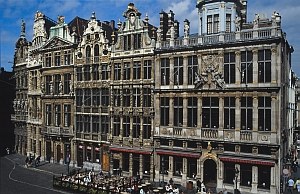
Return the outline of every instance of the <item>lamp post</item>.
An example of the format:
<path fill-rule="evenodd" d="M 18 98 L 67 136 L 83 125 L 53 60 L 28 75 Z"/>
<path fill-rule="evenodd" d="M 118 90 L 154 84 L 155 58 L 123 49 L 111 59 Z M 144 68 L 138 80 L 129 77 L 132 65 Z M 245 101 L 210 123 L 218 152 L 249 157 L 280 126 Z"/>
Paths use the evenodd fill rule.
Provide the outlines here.
<path fill-rule="evenodd" d="M 239 170 L 236 166 L 235 171 L 235 185 L 234 194 L 239 194 L 240 193 L 237 188 L 237 181 L 239 174 Z"/>

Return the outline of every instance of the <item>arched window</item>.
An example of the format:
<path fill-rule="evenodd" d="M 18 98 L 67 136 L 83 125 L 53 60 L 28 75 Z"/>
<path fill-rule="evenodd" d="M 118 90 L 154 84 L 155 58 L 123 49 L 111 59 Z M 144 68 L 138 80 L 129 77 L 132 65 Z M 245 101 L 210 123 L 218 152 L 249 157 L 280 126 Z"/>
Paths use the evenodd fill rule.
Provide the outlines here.
<path fill-rule="evenodd" d="M 94 48 L 94 62 L 99 62 L 99 46 L 97 43 Z"/>
<path fill-rule="evenodd" d="M 86 61 L 87 63 L 91 62 L 91 50 L 90 46 L 87 46 L 86 49 Z"/>

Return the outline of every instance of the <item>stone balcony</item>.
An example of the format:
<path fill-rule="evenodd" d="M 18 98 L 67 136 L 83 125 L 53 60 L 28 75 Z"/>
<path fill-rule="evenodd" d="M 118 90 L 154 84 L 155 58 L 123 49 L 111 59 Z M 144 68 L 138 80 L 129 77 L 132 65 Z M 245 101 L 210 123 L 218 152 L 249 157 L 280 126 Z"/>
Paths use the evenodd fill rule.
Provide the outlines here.
<path fill-rule="evenodd" d="M 72 129 L 68 128 L 63 128 L 59 127 L 49 126 L 50 127 L 46 127 L 41 130 L 41 134 L 53 136 L 72 136 L 74 135 L 72 131 Z"/>
<path fill-rule="evenodd" d="M 276 132 L 266 131 L 244 130 L 227 129 L 209 128 L 195 128 L 173 127 L 160 127 L 162 128 L 157 127 L 155 131 L 155 136 L 170 138 L 170 137 L 175 139 L 178 138 L 199 139 L 204 140 L 218 141 L 239 142 L 257 143 L 272 144 L 278 144 L 280 141 L 278 134 Z"/>

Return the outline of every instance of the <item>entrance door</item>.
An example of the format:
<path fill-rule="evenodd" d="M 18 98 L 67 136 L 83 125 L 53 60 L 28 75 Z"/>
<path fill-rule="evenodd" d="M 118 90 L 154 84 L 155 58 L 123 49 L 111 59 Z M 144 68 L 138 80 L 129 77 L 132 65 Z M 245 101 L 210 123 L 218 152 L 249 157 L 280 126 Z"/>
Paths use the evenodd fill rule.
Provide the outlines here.
<path fill-rule="evenodd" d="M 51 156 L 51 142 L 50 141 L 46 141 L 46 159 L 49 163 L 50 162 Z"/>
<path fill-rule="evenodd" d="M 217 182 L 217 167 L 215 161 L 211 159 L 207 159 L 206 161 L 205 159 L 204 165 L 204 169 L 203 180 L 205 185 L 210 184 L 216 184 Z"/>
<path fill-rule="evenodd" d="M 57 153 L 56 158 L 57 156 L 56 160 L 58 164 L 59 163 L 61 158 L 62 153 L 61 152 L 61 146 L 59 145 L 57 145 Z"/>

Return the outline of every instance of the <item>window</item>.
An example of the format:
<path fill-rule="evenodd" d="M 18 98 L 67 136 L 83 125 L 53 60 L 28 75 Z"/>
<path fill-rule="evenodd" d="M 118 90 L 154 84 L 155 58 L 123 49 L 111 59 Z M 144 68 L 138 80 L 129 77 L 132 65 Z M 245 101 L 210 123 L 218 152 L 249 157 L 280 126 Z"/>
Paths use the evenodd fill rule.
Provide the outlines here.
<path fill-rule="evenodd" d="M 83 98 L 84 96 L 83 102 L 84 100 L 84 105 L 86 106 L 90 106 L 91 104 L 91 91 L 88 87 L 88 89 L 84 89 L 83 92 L 84 92 L 83 96 L 84 94 Z"/>
<path fill-rule="evenodd" d="M 202 127 L 205 128 L 218 128 L 219 126 L 219 99 L 216 97 L 203 97 L 202 102 Z"/>
<path fill-rule="evenodd" d="M 51 57 L 52 57 L 51 53 L 46 53 L 45 56 L 45 66 L 47 67 L 51 67 Z"/>
<path fill-rule="evenodd" d="M 60 66 L 60 54 L 61 53 L 57 52 L 53 55 L 56 55 L 54 56 L 55 60 L 55 66 Z"/>
<path fill-rule="evenodd" d="M 169 58 L 162 58 L 161 61 L 161 85 L 169 85 L 170 73 L 170 62 Z"/>
<path fill-rule="evenodd" d="M 233 52 L 229 52 L 231 53 L 225 53 L 224 56 L 224 79 L 225 83 L 230 84 L 234 84 L 235 82 L 235 76 L 236 78 L 235 71 L 235 53 Z"/>
<path fill-rule="evenodd" d="M 241 130 L 252 130 L 253 113 L 253 101 L 252 97 L 242 97 L 241 100 Z"/>
<path fill-rule="evenodd" d="M 175 97 L 174 100 L 174 126 L 181 127 L 182 127 L 183 119 L 183 98 L 181 97 Z"/>
<path fill-rule="evenodd" d="M 91 66 L 87 65 L 83 67 L 84 71 L 84 81 L 90 81 L 91 79 L 90 71 L 90 67 Z"/>
<path fill-rule="evenodd" d="M 233 180 L 235 180 L 235 165 L 234 163 L 224 162 L 224 183 L 231 184 L 233 184 Z"/>
<path fill-rule="evenodd" d="M 258 82 L 261 83 L 267 83 L 271 82 L 271 53 L 270 49 L 266 49 L 268 50 L 259 50 L 258 53 Z"/>
<path fill-rule="evenodd" d="M 83 115 L 83 122 L 84 132 L 89 133 L 90 131 L 90 116 L 88 115 Z"/>
<path fill-rule="evenodd" d="M 161 163 L 160 168 L 160 173 L 163 174 L 167 174 L 167 172 L 169 168 L 169 156 L 161 155 L 160 160 L 160 165 Z M 175 168 L 175 166 L 172 167 Z"/>
<path fill-rule="evenodd" d="M 131 106 L 136 107 L 140 107 L 140 88 L 133 88 L 133 105 Z"/>
<path fill-rule="evenodd" d="M 64 105 L 64 127 L 69 127 L 71 124 L 71 105 L 67 104 L 69 105 Z"/>
<path fill-rule="evenodd" d="M 173 171 L 173 175 L 178 176 L 182 176 L 183 170 L 183 158 L 181 157 L 174 157 L 173 160 L 174 160 Z"/>
<path fill-rule="evenodd" d="M 150 139 L 151 137 L 151 125 L 152 127 L 151 122 L 151 118 L 149 117 L 144 117 L 143 120 L 143 139 Z"/>
<path fill-rule="evenodd" d="M 46 126 L 50 126 L 52 123 L 52 108 L 50 104 L 46 104 L 46 113 L 45 117 L 46 121 L 45 119 Z"/>
<path fill-rule="evenodd" d="M 83 115 L 77 115 L 76 118 L 76 127 L 77 127 L 76 131 L 79 132 L 83 132 Z"/>
<path fill-rule="evenodd" d="M 83 90 L 82 89 L 78 89 L 77 91 L 76 89 L 76 106 L 82 106 L 83 104 Z"/>
<path fill-rule="evenodd" d="M 140 117 L 138 116 L 133 116 L 133 120 L 132 133 L 133 133 L 132 136 L 134 138 L 139 138 L 140 136 Z"/>
<path fill-rule="evenodd" d="M 245 83 L 245 84 L 254 82 L 253 81 L 253 65 L 252 60 L 253 54 L 252 56 L 252 51 L 242 51 L 241 54 L 241 67 L 240 71 L 241 75 L 241 83 Z"/>
<path fill-rule="evenodd" d="M 86 63 L 91 63 L 91 48 L 92 47 L 88 46 L 86 48 Z"/>
<path fill-rule="evenodd" d="M 133 35 L 134 37 L 134 49 L 140 49 L 142 45 L 141 36 L 141 34 L 135 34 Z"/>
<path fill-rule="evenodd" d="M 189 158 L 187 164 L 187 177 L 192 178 L 193 178 L 193 174 L 195 174 L 196 176 L 197 172 L 197 159 L 193 158 Z"/>
<path fill-rule="evenodd" d="M 263 189 L 270 189 L 271 170 L 271 167 L 267 166 L 258 166 L 258 186 L 256 187 Z"/>
<path fill-rule="evenodd" d="M 129 162 L 130 164 L 129 160 L 130 162 L 129 157 L 129 153 L 127 153 L 123 152 L 122 155 L 122 170 L 128 172 L 129 172 Z"/>
<path fill-rule="evenodd" d="M 126 51 L 127 50 L 131 50 L 131 35 L 127 35 L 123 37 L 123 42 L 124 40 L 123 44 L 124 42 L 123 46 L 124 44 L 124 50 Z"/>
<path fill-rule="evenodd" d="M 160 102 L 160 124 L 163 126 L 168 126 L 169 124 L 169 98 L 167 97 L 161 97 Z"/>
<path fill-rule="evenodd" d="M 189 85 L 193 85 L 195 81 L 196 72 L 197 74 L 198 72 L 198 59 L 196 55 L 192 55 L 194 56 L 189 56 L 188 59 L 188 83 Z"/>
<path fill-rule="evenodd" d="M 54 94 L 58 95 L 60 93 L 60 89 L 61 77 L 60 75 L 54 75 L 54 92 L 53 90 Z"/>
<path fill-rule="evenodd" d="M 71 52 L 69 49 L 68 51 L 64 51 L 64 65 L 70 65 L 72 63 L 71 58 Z"/>
<path fill-rule="evenodd" d="M 71 74 L 64 74 L 64 85 L 63 90 L 64 88 L 64 94 L 69 94 L 70 92 L 70 86 L 71 78 Z"/>
<path fill-rule="evenodd" d="M 77 77 L 77 81 L 83 81 L 83 76 L 82 67 L 77 67 L 76 69 Z"/>
<path fill-rule="evenodd" d="M 141 63 L 139 61 L 135 61 L 133 65 L 133 79 L 141 79 Z"/>
<path fill-rule="evenodd" d="M 99 116 L 92 116 L 92 132 L 95 133 L 99 133 L 100 129 Z"/>
<path fill-rule="evenodd" d="M 187 118 L 188 119 L 187 126 L 190 127 L 196 127 L 197 125 L 197 117 L 198 119 L 197 112 L 197 98 L 195 97 L 189 97 L 187 98 L 188 102 L 187 109 L 187 115 L 188 113 Z"/>
<path fill-rule="evenodd" d="M 100 104 L 100 89 L 98 88 L 92 88 L 92 105 L 98 107 Z"/>
<path fill-rule="evenodd" d="M 183 83 L 183 57 L 175 57 L 174 60 L 174 85 L 182 85 Z"/>
<path fill-rule="evenodd" d="M 115 136 L 119 136 L 120 134 L 120 117 L 116 116 L 114 116 L 113 119 L 113 134 L 111 135 Z"/>
<path fill-rule="evenodd" d="M 258 97 L 258 130 L 261 131 L 271 131 L 271 97 Z"/>
<path fill-rule="evenodd" d="M 120 106 L 121 105 L 120 101 L 121 97 L 120 99 L 121 94 L 120 93 L 120 89 L 113 89 L 114 99 L 114 106 Z"/>
<path fill-rule="evenodd" d="M 123 137 L 129 137 L 130 133 L 130 117 L 128 116 L 124 116 L 123 119 Z"/>
<path fill-rule="evenodd" d="M 123 89 L 123 106 L 126 107 L 130 107 L 130 100 L 131 94 L 130 89 L 126 88 L 127 89 Z"/>
<path fill-rule="evenodd" d="M 55 125 L 56 127 L 60 126 L 61 122 L 61 105 L 55 105 L 55 114 L 54 112 L 55 116 Z"/>
<path fill-rule="evenodd" d="M 252 165 L 242 164 L 244 165 L 240 165 L 240 182 L 241 186 L 246 186 L 251 187 L 252 177 Z"/>
<path fill-rule="evenodd" d="M 211 15 L 207 16 L 207 34 L 218 33 L 219 33 L 220 29 L 218 28 L 220 28 L 219 23 L 219 14 L 214 14 L 216 15 Z"/>
<path fill-rule="evenodd" d="M 130 64 L 131 63 L 128 62 L 124 63 L 123 74 L 123 79 L 126 80 L 130 80 L 130 75 L 131 69 Z"/>
<path fill-rule="evenodd" d="M 100 54 L 99 50 L 99 46 L 97 43 L 94 47 L 94 63 L 98 63 L 99 61 L 99 54 Z"/>
<path fill-rule="evenodd" d="M 151 107 L 151 88 L 143 88 L 143 107 Z"/>
<path fill-rule="evenodd" d="M 50 94 L 51 83 L 52 81 L 52 76 L 47 75 L 46 77 L 45 75 L 45 86 L 42 87 L 45 87 L 45 94 L 48 95 Z"/>
<path fill-rule="evenodd" d="M 152 70 L 152 61 L 150 60 L 145 60 L 144 63 L 144 68 L 143 66 L 144 70 L 144 79 L 150 79 L 152 78 L 151 74 Z"/>
<path fill-rule="evenodd" d="M 109 104 L 109 100 L 110 102 L 109 98 L 110 94 L 109 96 L 109 89 L 107 88 L 102 88 L 101 93 L 101 106 L 108 106 Z"/>
<path fill-rule="evenodd" d="M 100 79 L 99 74 L 99 65 L 97 64 L 93 64 L 92 67 L 92 79 L 95 80 L 99 80 Z"/>
<path fill-rule="evenodd" d="M 107 135 L 107 134 L 109 131 L 109 126 L 110 120 L 109 116 L 101 115 L 101 134 L 103 135 Z"/>
<path fill-rule="evenodd" d="M 235 97 L 225 97 L 224 100 L 224 129 L 235 129 Z"/>
<path fill-rule="evenodd" d="M 109 72 L 108 65 L 106 64 L 102 64 L 101 69 L 101 77 L 102 75 L 101 79 L 103 80 L 107 80 L 109 77 Z"/>
<path fill-rule="evenodd" d="M 120 80 L 121 78 L 121 64 L 120 63 L 116 63 L 115 65 L 114 63 L 114 80 Z"/>
<path fill-rule="evenodd" d="M 226 27 L 225 31 L 227 32 L 231 32 L 231 14 L 226 14 Z"/>

